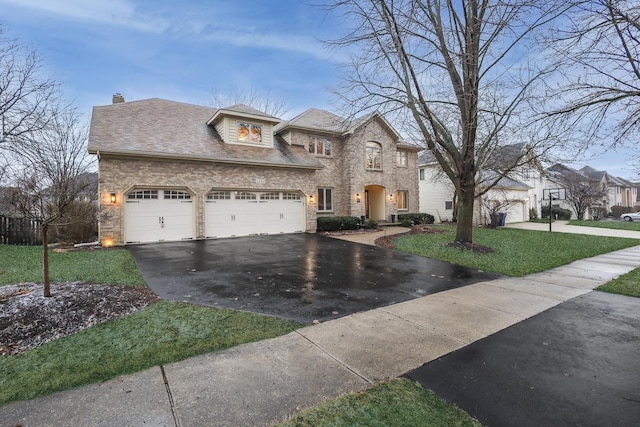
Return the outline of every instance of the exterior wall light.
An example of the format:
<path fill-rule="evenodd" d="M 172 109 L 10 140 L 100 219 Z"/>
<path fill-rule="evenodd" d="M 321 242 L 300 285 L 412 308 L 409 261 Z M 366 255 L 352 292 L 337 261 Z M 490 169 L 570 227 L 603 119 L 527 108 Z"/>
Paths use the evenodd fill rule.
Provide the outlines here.
<path fill-rule="evenodd" d="M 314 201 L 314 197 L 312 193 L 310 196 L 309 194 L 309 199 L 310 203 L 313 203 Z"/>
<path fill-rule="evenodd" d="M 360 203 L 361 201 L 359 193 L 356 194 L 356 199 L 357 203 Z"/>
<path fill-rule="evenodd" d="M 110 203 L 115 204 L 116 202 L 116 193 L 111 193 L 110 196 Z"/>
<path fill-rule="evenodd" d="M 391 192 L 389 196 L 391 201 L 393 201 L 393 195 Z"/>

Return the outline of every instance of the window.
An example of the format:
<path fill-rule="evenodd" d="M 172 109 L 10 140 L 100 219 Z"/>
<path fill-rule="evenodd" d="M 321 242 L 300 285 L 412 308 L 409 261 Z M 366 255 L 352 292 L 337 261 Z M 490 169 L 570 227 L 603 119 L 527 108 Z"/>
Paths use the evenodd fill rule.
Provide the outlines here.
<path fill-rule="evenodd" d="M 243 192 L 236 192 L 235 195 L 235 199 L 238 200 L 254 200 L 256 199 L 256 195 L 255 193 Z"/>
<path fill-rule="evenodd" d="M 331 148 L 331 142 L 328 138 L 311 137 L 309 144 L 309 152 L 312 154 L 326 156 L 331 156 L 332 153 Z"/>
<path fill-rule="evenodd" d="M 140 190 L 128 194 L 128 199 L 158 199 L 158 191 L 156 190 Z"/>
<path fill-rule="evenodd" d="M 181 191 L 165 190 L 164 193 L 164 199 L 184 199 L 188 200 L 191 199 L 191 195 L 187 192 Z"/>
<path fill-rule="evenodd" d="M 381 145 L 377 143 L 373 142 L 367 142 L 366 147 L 366 169 L 380 170 L 382 169 L 381 164 Z"/>
<path fill-rule="evenodd" d="M 263 200 L 279 200 L 280 196 L 280 194 L 278 193 L 264 193 L 260 195 L 260 199 Z"/>
<path fill-rule="evenodd" d="M 425 170 L 421 168 L 420 170 L 419 168 L 419 180 L 425 180 Z"/>
<path fill-rule="evenodd" d="M 408 160 L 407 151 L 405 151 L 399 150 L 401 151 L 397 151 L 397 165 L 403 167 L 407 167 L 408 163 Z"/>
<path fill-rule="evenodd" d="M 238 141 L 243 142 L 262 143 L 262 125 L 247 123 L 238 122 Z"/>
<path fill-rule="evenodd" d="M 408 210 L 408 191 L 398 191 L 397 194 L 397 209 L 400 210 Z"/>
<path fill-rule="evenodd" d="M 207 199 L 214 200 L 230 200 L 231 198 L 231 192 L 229 191 L 213 191 L 215 192 L 211 192 L 207 195 Z"/>
<path fill-rule="evenodd" d="M 283 200 L 299 200 L 301 199 L 301 195 L 298 193 L 286 192 L 284 193 L 283 194 Z"/>
<path fill-rule="evenodd" d="M 332 189 L 328 188 L 318 188 L 318 211 L 333 211 L 332 202 Z"/>
<path fill-rule="evenodd" d="M 453 201 L 445 201 L 445 210 L 452 210 L 453 208 Z"/>
<path fill-rule="evenodd" d="M 531 173 L 529 169 L 524 169 L 522 172 L 522 177 L 524 180 L 528 180 L 531 179 Z"/>

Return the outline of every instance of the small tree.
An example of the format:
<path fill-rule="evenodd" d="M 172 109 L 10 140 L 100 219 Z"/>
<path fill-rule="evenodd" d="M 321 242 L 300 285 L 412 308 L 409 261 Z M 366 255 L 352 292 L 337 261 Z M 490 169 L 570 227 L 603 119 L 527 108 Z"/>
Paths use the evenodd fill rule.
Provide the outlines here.
<path fill-rule="evenodd" d="M 20 44 L 18 40 L 5 35 L 2 26 L 0 26 L 0 151 L 13 149 L 17 146 L 20 139 L 47 126 L 51 118 L 51 108 L 58 103 L 60 98 L 59 83 L 52 78 L 43 75 L 42 68 L 42 62 L 36 51 Z M 0 165 L 0 178 L 4 169 Z"/>
<path fill-rule="evenodd" d="M 599 181 L 594 181 L 580 172 L 561 165 L 554 165 L 550 170 L 553 175 L 551 179 L 560 186 L 566 189 L 566 201 L 570 204 L 574 211 L 578 220 L 583 220 L 585 215 L 589 209 L 596 207 L 600 207 L 607 196 L 607 192 Z"/>
<path fill-rule="evenodd" d="M 13 181 L 15 185 L 10 201 L 14 208 L 25 217 L 40 221 L 42 229 L 43 245 L 43 271 L 44 297 L 50 297 L 48 245 L 48 234 L 50 226 L 65 220 L 65 216 L 73 205 L 87 190 L 92 182 L 78 178 L 91 166 L 86 148 L 87 127 L 82 125 L 75 109 L 66 108 L 54 112 L 46 128 L 24 135 L 18 141 L 19 147 L 13 156 L 20 161 L 13 168 Z"/>

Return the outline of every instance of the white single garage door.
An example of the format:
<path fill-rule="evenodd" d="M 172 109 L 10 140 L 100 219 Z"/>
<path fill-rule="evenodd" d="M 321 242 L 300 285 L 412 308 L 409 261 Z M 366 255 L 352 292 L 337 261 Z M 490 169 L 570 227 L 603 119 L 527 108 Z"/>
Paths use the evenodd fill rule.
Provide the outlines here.
<path fill-rule="evenodd" d="M 509 223 L 522 222 L 526 220 L 524 215 L 525 211 L 525 204 L 519 201 L 514 201 L 511 205 L 506 208 L 507 217 L 505 219 L 505 223 Z"/>
<path fill-rule="evenodd" d="M 251 235 L 301 232 L 306 229 L 305 211 L 302 194 L 295 192 L 262 192 L 218 190 L 211 192 L 207 195 L 205 225 L 206 237 L 214 238 Z"/>
<path fill-rule="evenodd" d="M 153 189 L 149 190 L 139 190 L 131 192 L 127 195 L 125 202 L 125 243 L 138 243 L 164 241 L 172 241 L 192 239 L 194 234 L 193 217 L 193 206 L 191 194 L 184 191 Z"/>

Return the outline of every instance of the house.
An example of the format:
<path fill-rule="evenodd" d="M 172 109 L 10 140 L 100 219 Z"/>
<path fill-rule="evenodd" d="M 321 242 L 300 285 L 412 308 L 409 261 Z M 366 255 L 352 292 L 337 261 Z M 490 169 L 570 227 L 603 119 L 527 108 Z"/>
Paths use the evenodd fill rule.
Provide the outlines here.
<path fill-rule="evenodd" d="M 117 93 L 111 105 L 94 107 L 87 150 L 98 157 L 100 204 L 108 213 L 101 216 L 99 239 L 104 245 L 228 237 L 261 234 L 315 231 L 318 216 L 348 215 L 384 221 L 401 212 L 416 211 L 418 207 L 417 148 L 401 140 L 400 136 L 381 114 L 374 113 L 350 122 L 325 110 L 311 109 L 286 122 L 245 105 L 216 109 L 156 98 L 127 102 Z"/>
<path fill-rule="evenodd" d="M 489 224 L 491 211 L 496 209 L 498 213 L 506 213 L 506 223 L 528 221 L 530 209 L 535 208 L 539 213 L 542 188 L 541 167 L 525 144 L 512 144 L 500 148 L 487 163 L 486 169 L 479 177 L 477 187 L 479 195 L 488 184 L 494 186 L 476 199 L 475 205 L 474 224 Z M 420 212 L 431 213 L 438 222 L 449 221 L 453 219 L 455 201 L 453 185 L 431 153 L 423 150 L 419 157 L 419 172 Z"/>
<path fill-rule="evenodd" d="M 636 185 L 625 179 L 608 174 L 609 179 L 608 196 L 608 202 L 610 207 L 617 206 L 629 208 L 635 208 L 638 194 Z"/>
<path fill-rule="evenodd" d="M 609 201 L 608 197 L 609 189 L 609 175 L 604 171 L 597 171 L 588 167 L 578 170 L 559 163 L 558 162 L 545 170 L 545 189 L 565 189 L 566 199 L 560 200 L 552 201 L 552 206 L 557 206 L 561 208 L 570 210 L 575 217 L 580 218 L 578 207 L 583 215 L 583 219 L 590 219 L 594 217 L 594 209 L 598 209 L 602 211 L 599 215 L 605 215 L 609 210 Z"/>

